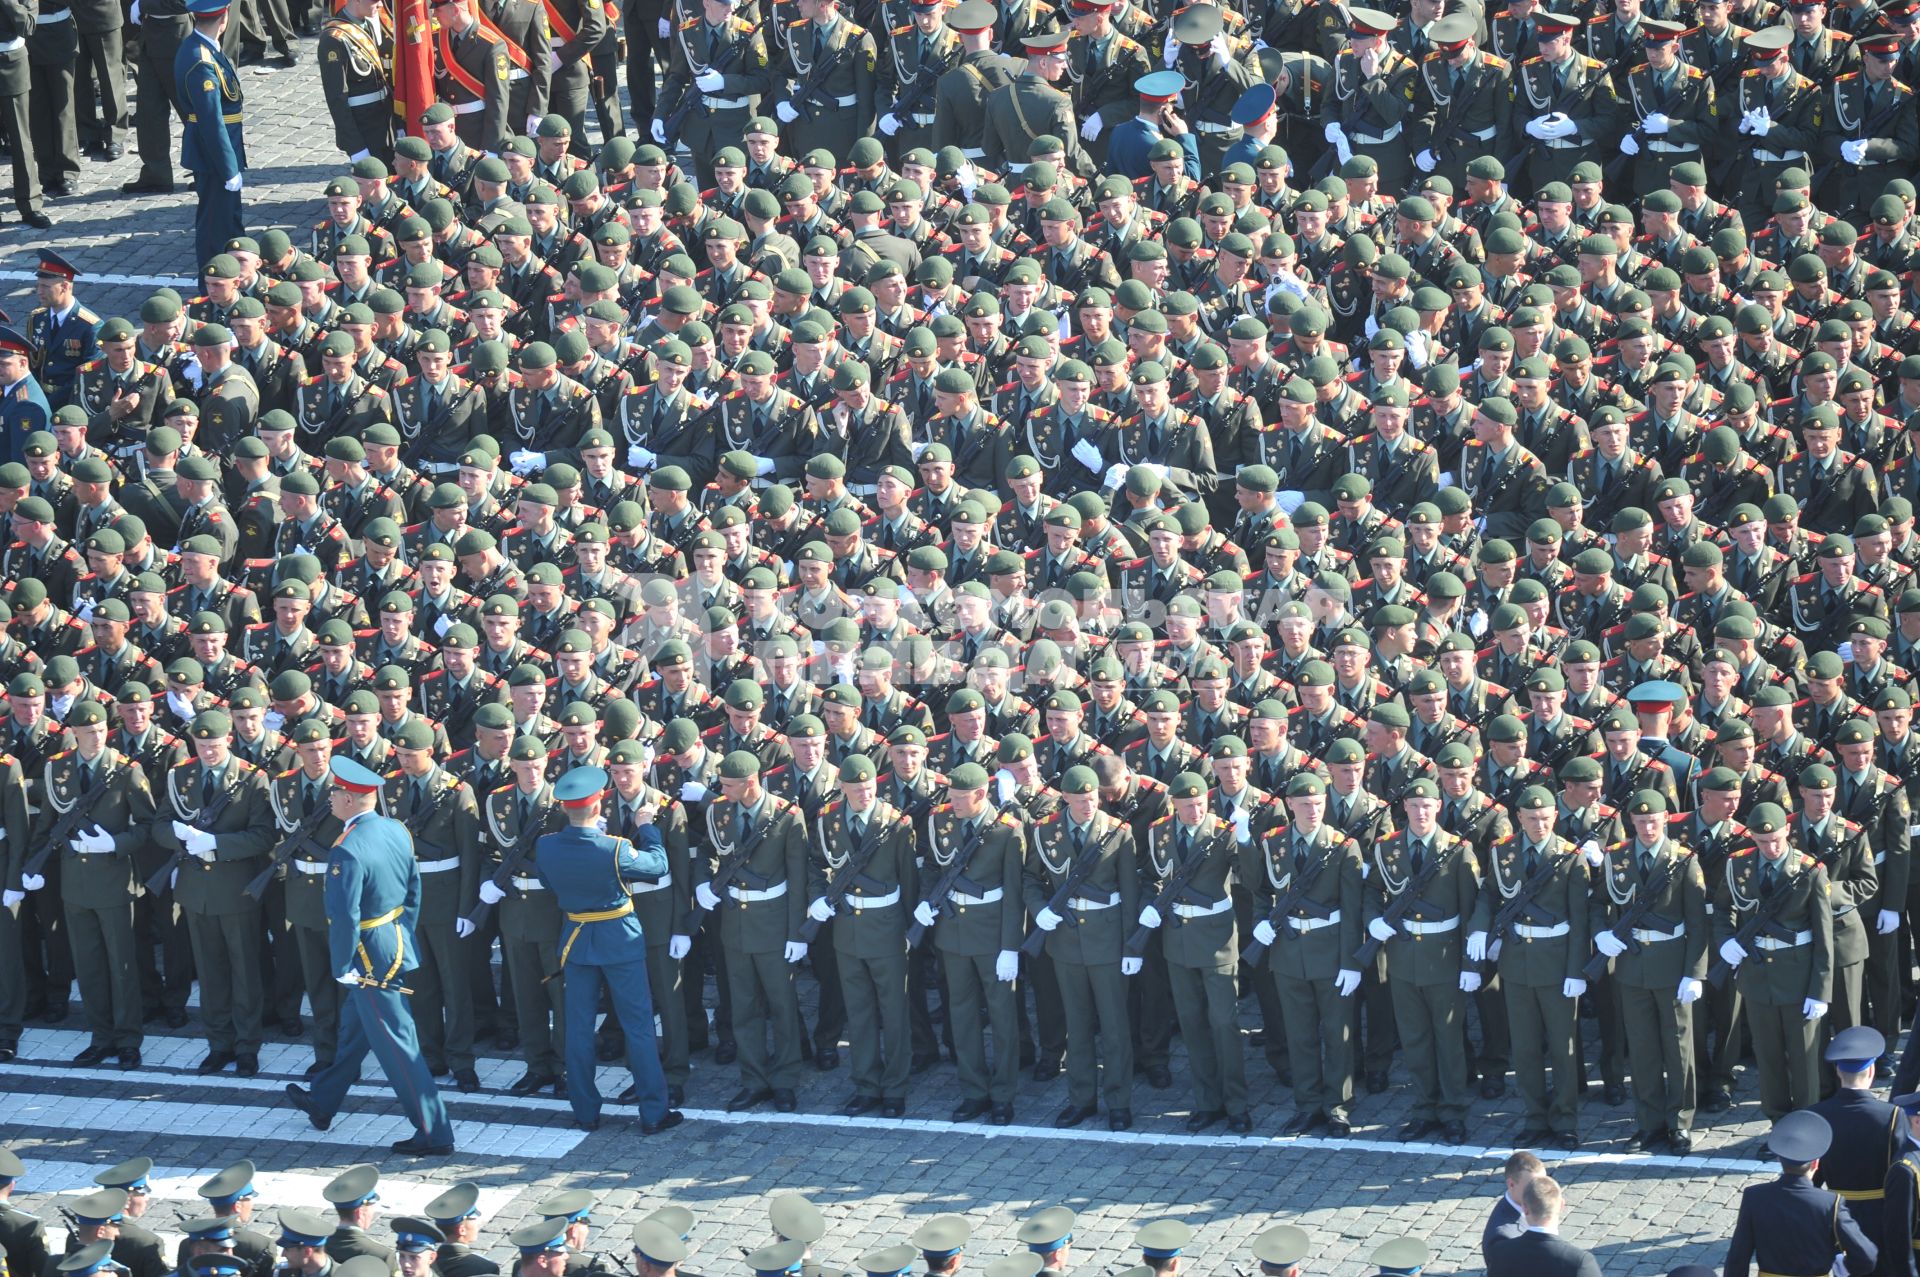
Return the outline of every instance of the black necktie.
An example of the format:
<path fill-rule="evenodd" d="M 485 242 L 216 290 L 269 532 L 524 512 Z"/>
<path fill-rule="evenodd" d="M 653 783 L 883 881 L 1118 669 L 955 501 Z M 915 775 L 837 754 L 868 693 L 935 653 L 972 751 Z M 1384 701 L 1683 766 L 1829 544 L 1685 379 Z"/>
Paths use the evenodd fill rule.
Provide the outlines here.
<path fill-rule="evenodd" d="M 202 799 L 201 804 L 203 809 L 213 802 L 216 789 L 216 778 L 214 772 L 209 769 L 203 771 Z"/>
<path fill-rule="evenodd" d="M 1412 843 L 1411 856 L 1412 873 L 1419 874 L 1423 869 L 1425 862 L 1427 851 L 1426 843 L 1421 840 L 1416 840 Z"/>

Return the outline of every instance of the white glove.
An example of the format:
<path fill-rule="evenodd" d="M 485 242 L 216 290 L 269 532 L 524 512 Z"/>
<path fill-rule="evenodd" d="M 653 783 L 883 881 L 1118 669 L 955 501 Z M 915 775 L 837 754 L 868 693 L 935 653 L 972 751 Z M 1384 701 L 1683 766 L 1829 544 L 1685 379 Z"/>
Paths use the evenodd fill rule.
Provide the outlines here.
<path fill-rule="evenodd" d="M 1236 810 L 1231 822 L 1236 832 L 1236 841 L 1243 845 L 1250 842 L 1250 813 L 1245 807 Z"/>
<path fill-rule="evenodd" d="M 91 598 L 85 598 L 77 601 L 74 610 L 75 616 L 83 622 L 90 623 L 93 617 L 97 602 Z"/>
<path fill-rule="evenodd" d="M 1570 136 L 1577 132 L 1577 127 L 1574 122 L 1563 114 L 1557 113 L 1550 121 L 1549 126 L 1552 131 L 1550 137 L 1559 138 Z"/>
<path fill-rule="evenodd" d="M 995 772 L 996 792 L 1001 802 L 1010 802 L 1018 792 L 1018 782 L 1011 772 L 1004 767 Z"/>
<path fill-rule="evenodd" d="M 628 465 L 637 468 L 648 468 L 654 466 L 656 459 L 656 453 L 640 445 L 630 445 L 628 452 Z"/>
<path fill-rule="evenodd" d="M 1684 1005 L 1689 1005 L 1699 999 L 1703 995 L 1704 989 L 1702 980 L 1687 977 L 1682 977 L 1676 992 L 1677 1001 Z"/>
<path fill-rule="evenodd" d="M 1748 955 L 1746 950 L 1734 939 L 1730 938 L 1719 947 L 1719 953 L 1722 959 L 1727 962 L 1729 966 L 1737 967 Z"/>
<path fill-rule="evenodd" d="M 133 0 L 128 17 L 129 22 L 135 25 L 140 25 L 141 21 L 141 11 L 140 0 Z"/>
<path fill-rule="evenodd" d="M 1231 48 L 1226 35 L 1223 30 L 1215 35 L 1209 45 L 1209 49 L 1213 58 L 1224 71 L 1231 63 Z"/>
<path fill-rule="evenodd" d="M 775 467 L 773 459 L 769 457 L 758 457 L 756 461 L 756 477 L 765 477 L 771 474 Z"/>
<path fill-rule="evenodd" d="M 1867 143 L 1865 139 L 1842 142 L 1840 149 L 1842 157 L 1850 164 L 1858 165 L 1862 163 Z"/>
<path fill-rule="evenodd" d="M 925 901 L 920 901 L 914 908 L 913 915 L 916 921 L 924 928 L 931 928 L 935 926 L 937 921 L 937 916 L 931 904 Z"/>
<path fill-rule="evenodd" d="M 21 880 L 23 888 L 29 893 L 43 889 L 47 883 L 44 875 L 32 874 L 23 874 Z"/>
<path fill-rule="evenodd" d="M 1563 980 L 1563 997 L 1570 999 L 1575 999 L 1585 994 L 1587 990 L 1587 982 L 1584 978 L 1574 977 Z"/>
<path fill-rule="evenodd" d="M 657 34 L 658 38 L 665 39 L 669 37 L 671 33 L 671 27 L 669 19 L 663 17 L 658 21 L 657 28 Z"/>
<path fill-rule="evenodd" d="M 1121 975 L 1126 976 L 1138 975 L 1143 968 L 1143 958 L 1124 955 L 1121 962 Z"/>
<path fill-rule="evenodd" d="M 1740 124 L 1736 127 L 1738 132 L 1744 134 L 1751 133 L 1756 112 L 1749 110 L 1742 113 Z"/>
<path fill-rule="evenodd" d="M 1548 117 L 1536 117 L 1528 122 L 1524 127 L 1525 131 L 1531 136 L 1537 139 L 1545 139 L 1552 135 L 1547 131 Z"/>
<path fill-rule="evenodd" d="M 1049 908 L 1044 907 L 1035 915 L 1034 922 L 1042 931 L 1051 932 L 1057 928 L 1063 920 L 1062 917 Z"/>
<path fill-rule="evenodd" d="M 1437 167 L 1438 162 L 1435 153 L 1430 149 L 1424 149 L 1415 156 L 1415 164 L 1423 173 L 1433 173 Z"/>
<path fill-rule="evenodd" d="M 25 892 L 8 889 L 0 893 L 0 907 L 10 910 L 16 909 L 25 899 Z"/>
<path fill-rule="evenodd" d="M 1469 994 L 1475 993 L 1481 988 L 1482 978 L 1478 973 L 1471 971 L 1462 971 L 1459 980 L 1459 988 L 1461 992 Z"/>
<path fill-rule="evenodd" d="M 1341 997 L 1350 997 L 1356 992 L 1361 982 L 1362 976 L 1359 971 L 1350 969 L 1340 969 L 1337 973 L 1334 986 Z"/>
<path fill-rule="evenodd" d="M 1163 54 L 1163 65 L 1170 69 L 1178 62 L 1181 51 L 1181 44 L 1169 34 L 1165 46 Z"/>
<path fill-rule="evenodd" d="M 1671 122 L 1668 116 L 1660 112 L 1651 112 L 1643 119 L 1641 127 L 1645 133 L 1656 136 L 1668 133 L 1671 127 Z"/>
<path fill-rule="evenodd" d="M 1878 934 L 1885 935 L 1891 934 L 1897 930 L 1900 924 L 1900 916 L 1897 911 L 1883 909 L 1878 912 L 1876 930 Z"/>
<path fill-rule="evenodd" d="M 1117 489 L 1124 484 L 1128 467 L 1124 462 L 1115 462 L 1107 470 L 1102 481 L 1104 487 Z"/>
<path fill-rule="evenodd" d="M 1163 919 L 1158 910 L 1151 904 L 1141 910 L 1138 920 L 1141 925 L 1151 929 L 1157 929 L 1162 925 Z"/>
<path fill-rule="evenodd" d="M 336 983 L 347 986 L 357 986 L 362 983 L 361 978 L 357 972 L 350 971 L 344 974 L 336 976 Z"/>
<path fill-rule="evenodd" d="M 498 905 L 505 897 L 505 891 L 490 880 L 481 883 L 478 892 L 480 900 L 487 905 Z"/>
<path fill-rule="evenodd" d="M 267 710 L 263 716 L 263 726 L 269 731 L 279 731 L 286 725 L 286 716 L 275 710 Z"/>
<path fill-rule="evenodd" d="M 1398 933 L 1392 925 L 1388 923 L 1382 918 L 1376 918 L 1368 922 L 1368 932 L 1370 936 L 1384 943 L 1397 938 Z"/>
<path fill-rule="evenodd" d="M 666 138 L 663 121 L 656 119 L 650 123 L 650 133 L 655 143 L 664 147 L 666 143 Z"/>
<path fill-rule="evenodd" d="M 1581 845 L 1579 849 L 1587 861 L 1590 867 L 1599 868 L 1603 862 L 1604 858 L 1603 850 L 1596 840 L 1591 839 Z"/>
<path fill-rule="evenodd" d="M 456 937 L 463 939 L 471 936 L 476 933 L 477 929 L 473 923 L 466 918 L 462 917 L 455 920 Z"/>
<path fill-rule="evenodd" d="M 679 794 L 679 799 L 684 802 L 695 802 L 704 800 L 708 795 L 708 790 L 706 786 L 698 781 L 689 780 L 682 783 Z"/>
<path fill-rule="evenodd" d="M 224 189 L 229 192 L 237 193 L 243 188 L 243 174 L 236 174 L 224 183 Z"/>
<path fill-rule="evenodd" d="M 806 959 L 809 947 L 805 942 L 791 941 L 786 943 L 784 950 L 784 959 L 789 964 L 794 964 Z"/>
<path fill-rule="evenodd" d="M 895 136 L 902 128 L 901 122 L 895 114 L 890 112 L 883 115 L 878 122 L 878 126 L 881 132 L 889 137 Z"/>
<path fill-rule="evenodd" d="M 216 839 L 213 834 L 196 830 L 185 842 L 187 851 L 205 863 L 212 863 L 215 857 Z"/>
<path fill-rule="evenodd" d="M 1467 936 L 1465 952 L 1468 959 L 1475 962 L 1485 961 L 1487 955 L 1488 933 L 1484 931 L 1474 931 Z"/>
<path fill-rule="evenodd" d="M 1812 998 L 1806 998 L 1803 1004 L 1803 1015 L 1806 1021 L 1811 1022 L 1817 1021 L 1826 1015 L 1829 1009 L 1828 1003 Z"/>
<path fill-rule="evenodd" d="M 184 844 L 195 831 L 192 826 L 178 820 L 173 820 L 170 827 L 176 838 Z"/>
<path fill-rule="evenodd" d="M 350 162 L 356 164 L 365 159 L 370 157 L 370 151 L 366 148 L 362 148 L 349 156 Z"/>
<path fill-rule="evenodd" d="M 435 619 L 433 628 L 436 635 L 443 638 L 455 622 L 451 615 L 443 613 Z"/>
<path fill-rule="evenodd" d="M 1347 140 L 1343 126 L 1336 122 L 1328 122 L 1323 129 L 1323 137 L 1330 144 L 1337 146 L 1347 146 Z"/>
<path fill-rule="evenodd" d="M 510 466 L 516 474 L 524 475 L 536 469 L 544 468 L 546 463 L 545 453 L 531 450 L 515 450 L 509 455 Z"/>
<path fill-rule="evenodd" d="M 675 934 L 670 937 L 668 948 L 668 956 L 671 961 L 683 961 L 689 953 L 691 948 L 691 939 L 688 935 Z"/>
<path fill-rule="evenodd" d="M 1622 152 L 1628 155 L 1638 155 L 1641 149 L 1638 140 L 1630 133 L 1622 137 L 1620 145 Z"/>
<path fill-rule="evenodd" d="M 1764 107 L 1755 113 L 1749 132 L 1755 136 L 1763 138 L 1769 134 L 1774 124 Z"/>
<path fill-rule="evenodd" d="M 999 982 L 1012 983 L 1017 979 L 1019 968 L 1019 953 L 1015 950 L 1000 950 L 996 958 L 995 967 L 996 978 Z"/>
<path fill-rule="evenodd" d="M 83 854 L 96 854 L 112 852 L 114 848 L 113 838 L 103 832 L 97 824 L 92 830 L 80 833 L 70 841 L 70 846 L 75 852 Z"/>
<path fill-rule="evenodd" d="M 695 898 L 702 908 L 710 912 L 718 910 L 721 904 L 720 898 L 716 895 L 709 883 L 700 883 L 695 886 L 694 893 Z"/>
<path fill-rule="evenodd" d="M 814 899 L 807 909 L 807 915 L 815 921 L 824 923 L 831 919 L 837 913 L 824 897 Z"/>
<path fill-rule="evenodd" d="M 799 116 L 798 110 L 789 102 L 782 101 L 776 105 L 776 114 L 782 122 L 790 124 L 796 121 Z"/>
<path fill-rule="evenodd" d="M 725 87 L 725 77 L 723 73 L 710 68 L 694 78 L 693 84 L 704 93 L 717 93 Z"/>
<path fill-rule="evenodd" d="M 1102 117 L 1096 113 L 1091 115 L 1083 124 L 1081 130 L 1081 137 L 1087 141 L 1093 141 L 1098 138 L 1102 130 L 1104 122 Z"/>
<path fill-rule="evenodd" d="M 1277 941 L 1277 932 L 1269 920 L 1262 919 L 1253 926 L 1253 936 L 1263 946 L 1272 947 Z"/>
<path fill-rule="evenodd" d="M 1613 934 L 1612 930 L 1603 930 L 1595 935 L 1594 940 L 1595 946 L 1601 953 L 1610 958 L 1617 957 L 1626 951 L 1628 945 Z"/>

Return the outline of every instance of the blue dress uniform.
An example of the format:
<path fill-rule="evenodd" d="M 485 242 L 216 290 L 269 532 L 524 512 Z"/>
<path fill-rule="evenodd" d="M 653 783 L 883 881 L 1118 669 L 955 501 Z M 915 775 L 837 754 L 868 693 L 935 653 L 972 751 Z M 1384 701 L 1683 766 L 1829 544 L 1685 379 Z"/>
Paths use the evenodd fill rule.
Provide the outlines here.
<path fill-rule="evenodd" d="M 69 402 L 80 366 L 98 356 L 98 332 L 103 322 L 100 317 L 69 294 L 67 305 L 57 310 L 51 306 L 36 307 L 29 315 L 28 335 L 35 347 L 33 370 L 54 408 Z M 66 280 L 69 290 L 79 271 L 62 254 L 42 248 L 36 274 L 39 279 Z"/>
<path fill-rule="evenodd" d="M 1833 1131 L 1833 1145 L 1813 1175 L 1814 1182 L 1844 1199 L 1864 1234 L 1877 1241 L 1881 1238 L 1885 1180 L 1889 1168 L 1905 1149 L 1907 1122 L 1898 1108 L 1878 1098 L 1861 1080 L 1886 1047 L 1884 1036 L 1869 1026 L 1855 1026 L 1839 1031 L 1828 1045 L 1823 1057 L 1841 1076 L 1843 1084 L 1832 1096 L 1808 1107 L 1827 1120 Z"/>
<path fill-rule="evenodd" d="M 422 893 L 411 836 L 402 823 L 369 811 L 346 822 L 330 856 L 325 892 L 330 957 L 333 976 L 348 984 L 341 1003 L 339 1041 L 334 1062 L 315 1079 L 310 1093 L 290 1084 L 286 1094 L 322 1130 L 342 1105 L 349 1087 L 359 1080 L 362 1060 L 372 1049 L 419 1137 L 395 1145 L 395 1152 L 442 1154 L 453 1150 L 453 1133 L 445 1107 L 420 1053 L 414 1024 L 398 978 L 419 966 L 412 935 Z M 383 784 L 381 776 L 348 757 L 336 755 L 329 765 L 336 784 L 351 791 L 377 793 Z"/>
<path fill-rule="evenodd" d="M 1149 153 L 1154 145 L 1166 137 L 1157 124 L 1136 116 L 1115 126 L 1109 137 L 1106 166 L 1108 172 L 1135 180 L 1151 175 Z M 1163 70 L 1150 73 L 1135 80 L 1134 87 L 1140 96 L 1142 111 L 1157 112 L 1186 88 L 1186 78 L 1177 72 Z M 1197 181 L 1201 175 L 1199 150 L 1190 130 L 1176 139 L 1182 149 L 1186 174 Z"/>
<path fill-rule="evenodd" d="M 1696 786 L 1701 774 L 1699 759 L 1675 746 L 1664 737 L 1646 732 L 1643 725 L 1641 751 L 1667 765 L 1673 774 L 1675 790 L 1684 809 L 1690 810 L 1697 805 Z M 1684 688 L 1668 680 L 1655 680 L 1636 685 L 1629 692 L 1627 698 L 1638 715 L 1657 714 L 1688 698 Z"/>
<path fill-rule="evenodd" d="M 195 174 L 197 195 L 196 226 L 196 263 L 202 265 L 222 250 L 227 242 L 244 234 L 240 191 L 226 188 L 247 169 L 243 135 L 243 98 L 237 70 L 215 41 L 196 29 L 186 36 L 175 55 L 174 68 L 177 103 L 183 119 L 182 166 Z M 227 8 L 231 0 L 186 0 L 189 14 L 198 18 L 216 14 Z"/>
<path fill-rule="evenodd" d="M 1891 1102 L 1900 1114 L 1900 1141 L 1897 1153 L 1884 1180 L 1880 1232 L 1875 1238 L 1881 1250 L 1877 1277 L 1920 1277 L 1920 1140 L 1913 1135 L 1911 1119 L 1920 1112 L 1920 1093 L 1894 1094 Z"/>
<path fill-rule="evenodd" d="M 1236 103 L 1230 117 L 1233 124 L 1245 130 L 1266 118 L 1275 108 L 1277 96 L 1272 83 L 1260 82 L 1247 88 Z M 1251 168 L 1255 166 L 1260 156 L 1270 144 L 1243 132 L 1243 136 L 1226 149 L 1220 162 L 1221 171 L 1235 163 L 1245 163 Z"/>
<path fill-rule="evenodd" d="M 595 1079 L 595 1027 L 603 983 L 610 993 L 626 1041 L 628 1062 L 637 1090 L 642 1129 L 647 1134 L 678 1124 L 682 1115 L 667 1108 L 665 1080 L 653 1033 L 654 1014 L 645 960 L 645 939 L 626 884 L 657 880 L 670 871 L 660 833 L 643 825 L 643 846 L 578 825 L 536 840 L 533 857 L 536 873 L 552 893 L 563 918 L 558 944 L 565 978 L 565 1057 L 569 1099 L 577 1124 L 591 1129 L 598 1124 L 601 1100 Z M 595 766 L 570 770 L 554 787 L 555 799 L 568 809 L 597 808 L 608 785 L 607 772 Z"/>
<path fill-rule="evenodd" d="M 38 380 L 29 372 L 11 384 L 0 384 L 0 464 L 24 460 L 26 436 L 49 427 L 52 411 L 48 398 Z M 35 347 L 26 335 L 11 327 L 0 325 L 0 355 L 19 356 L 30 362 L 35 355 Z"/>
<path fill-rule="evenodd" d="M 1835 1253 L 1843 1254 L 1850 1274 L 1872 1272 L 1879 1250 L 1855 1222 L 1844 1199 L 1813 1184 L 1807 1171 L 1831 1146 L 1833 1131 L 1827 1120 L 1809 1110 L 1788 1113 L 1773 1125 L 1767 1149 L 1782 1162 L 1783 1174 L 1778 1180 L 1744 1189 L 1724 1269 L 1724 1277 L 1748 1277 L 1754 1264 L 1771 1277 L 1824 1277 L 1833 1270 Z"/>

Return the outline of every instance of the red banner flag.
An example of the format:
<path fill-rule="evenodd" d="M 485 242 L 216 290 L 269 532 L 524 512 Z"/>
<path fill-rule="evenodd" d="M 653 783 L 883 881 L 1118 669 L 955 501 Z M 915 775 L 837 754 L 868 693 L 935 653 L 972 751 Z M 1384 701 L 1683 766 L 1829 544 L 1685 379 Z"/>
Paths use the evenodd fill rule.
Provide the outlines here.
<path fill-rule="evenodd" d="M 420 136 L 419 116 L 435 101 L 435 58 L 433 40 L 433 23 L 428 0 L 395 0 L 394 65 L 392 79 L 397 128 L 401 134 Z"/>

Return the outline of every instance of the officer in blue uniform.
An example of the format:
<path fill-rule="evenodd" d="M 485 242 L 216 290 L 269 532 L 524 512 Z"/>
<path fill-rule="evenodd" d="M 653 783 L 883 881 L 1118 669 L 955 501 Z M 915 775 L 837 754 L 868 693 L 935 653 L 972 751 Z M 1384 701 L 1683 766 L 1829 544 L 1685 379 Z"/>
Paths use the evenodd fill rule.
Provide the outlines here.
<path fill-rule="evenodd" d="M 1628 698 L 1639 721 L 1642 752 L 1666 764 L 1673 772 L 1675 789 L 1685 809 L 1690 810 L 1697 805 L 1695 789 L 1701 774 L 1700 762 L 1696 757 L 1676 747 L 1667 737 L 1674 705 L 1687 699 L 1688 694 L 1680 685 L 1666 680 L 1654 680 L 1638 684 L 1629 691 Z"/>
<path fill-rule="evenodd" d="M 1808 1107 L 1827 1120 L 1833 1131 L 1833 1145 L 1812 1179 L 1818 1186 L 1832 1190 L 1845 1200 L 1865 1235 L 1880 1240 L 1884 1186 L 1888 1170 L 1906 1146 L 1906 1122 L 1897 1107 L 1874 1096 L 1875 1062 L 1887 1047 L 1883 1035 L 1869 1026 L 1855 1026 L 1837 1032 L 1825 1050 L 1824 1059 L 1837 1073 L 1838 1088 L 1832 1096 Z"/>
<path fill-rule="evenodd" d="M 328 864 L 325 892 L 330 961 L 334 978 L 346 987 L 340 1009 L 340 1035 L 334 1062 L 315 1079 L 311 1091 L 289 1083 L 286 1096 L 319 1129 L 325 1130 L 357 1080 L 366 1053 L 372 1049 L 417 1133 L 392 1145 L 394 1152 L 413 1156 L 442 1155 L 454 1151 L 453 1133 L 442 1099 L 420 1053 L 417 1036 L 399 978 L 419 965 L 413 933 L 421 896 L 421 882 L 410 834 L 403 823 L 376 813 L 382 777 L 350 757 L 335 754 L 328 767 L 335 782 L 329 794 L 334 817 L 343 823 Z"/>
<path fill-rule="evenodd" d="M 35 286 L 40 304 L 29 314 L 28 333 L 37 350 L 33 368 L 53 407 L 57 408 L 69 402 L 79 367 L 99 355 L 97 335 L 103 320 L 74 297 L 74 283 L 79 270 L 55 250 L 40 249 Z"/>
<path fill-rule="evenodd" d="M 1251 167 L 1255 166 L 1260 156 L 1271 143 L 1244 133 L 1248 129 L 1267 117 L 1275 108 L 1277 97 L 1274 85 L 1263 80 L 1246 88 L 1235 103 L 1230 115 L 1231 122 L 1242 129 L 1243 136 L 1225 150 L 1219 167 L 1223 171 L 1235 163 L 1244 163 Z"/>
<path fill-rule="evenodd" d="M 569 828 L 537 839 L 533 865 L 563 914 L 558 948 L 565 979 L 565 1057 L 569 1098 L 576 1124 L 588 1130 L 598 1127 L 601 1099 L 595 1080 L 595 1029 L 603 984 L 610 993 L 626 1042 L 628 1063 L 633 1075 L 643 1134 L 653 1134 L 681 1123 L 683 1114 L 667 1107 L 666 1085 L 655 1042 L 653 1009 L 645 961 L 645 939 L 626 884 L 658 881 L 670 872 L 661 834 L 649 824 L 638 826 L 642 844 L 606 834 L 599 827 L 602 800 L 608 787 L 608 772 L 596 766 L 570 770 L 554 785 L 554 796 L 567 816 Z"/>
<path fill-rule="evenodd" d="M 174 60 L 175 91 L 183 122 L 182 165 L 196 176 L 196 265 L 203 265 L 230 241 L 244 235 L 241 207 L 241 191 L 246 162 L 243 134 L 243 100 L 239 75 L 219 44 L 229 20 L 229 0 L 186 0 L 186 7 L 193 20 L 193 31 L 182 41 Z"/>
<path fill-rule="evenodd" d="M 1920 1277 L 1920 1092 L 1894 1095 L 1890 1103 L 1901 1113 L 1899 1149 L 1883 1183 L 1881 1230 L 1875 1239 L 1882 1249 L 1878 1277 Z"/>
<path fill-rule="evenodd" d="M 1834 1269 L 1834 1255 L 1843 1253 L 1848 1273 L 1869 1273 L 1874 1269 L 1879 1247 L 1861 1231 L 1843 1199 L 1814 1185 L 1812 1178 L 1832 1142 L 1833 1131 L 1826 1119 L 1808 1109 L 1787 1114 L 1775 1122 L 1766 1147 L 1779 1161 L 1782 1173 L 1776 1181 L 1745 1188 L 1724 1268 L 1724 1277 L 1747 1277 L 1756 1262 L 1761 1272 L 1776 1277 L 1825 1277 Z"/>
<path fill-rule="evenodd" d="M 127 1273 L 127 1269 L 112 1258 L 113 1244 L 112 1240 L 100 1240 L 88 1244 L 60 1258 L 52 1269 L 62 1277 L 93 1277 L 97 1274 Z"/>
<path fill-rule="evenodd" d="M 23 461 L 27 435 L 48 428 L 52 411 L 48 398 L 32 371 L 35 346 L 26 335 L 11 327 L 0 324 L 0 463 Z"/>
<path fill-rule="evenodd" d="M 1186 77 L 1175 71 L 1159 70 L 1138 78 L 1133 85 L 1140 98 L 1139 114 L 1115 127 L 1109 137 L 1106 168 L 1108 172 L 1136 181 L 1151 174 L 1149 155 L 1156 142 L 1171 138 L 1182 147 L 1186 174 L 1197 180 L 1200 175 L 1200 156 L 1192 131 L 1182 123 L 1176 125 L 1175 100 L 1187 86 Z"/>

